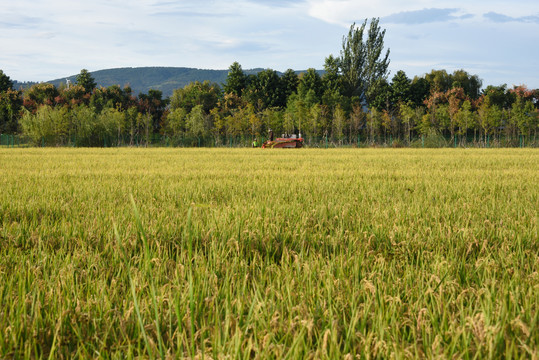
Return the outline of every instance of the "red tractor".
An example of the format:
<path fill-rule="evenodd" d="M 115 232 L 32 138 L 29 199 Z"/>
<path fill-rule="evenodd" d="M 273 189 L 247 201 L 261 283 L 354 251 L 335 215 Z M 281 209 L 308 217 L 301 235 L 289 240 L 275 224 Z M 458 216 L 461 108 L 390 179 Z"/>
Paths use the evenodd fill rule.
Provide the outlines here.
<path fill-rule="evenodd" d="M 273 134 L 270 130 L 270 139 L 266 141 L 262 144 L 262 148 L 302 148 L 304 139 L 301 137 L 301 133 L 299 136 L 293 135 L 284 134 L 279 138 L 273 139 Z"/>

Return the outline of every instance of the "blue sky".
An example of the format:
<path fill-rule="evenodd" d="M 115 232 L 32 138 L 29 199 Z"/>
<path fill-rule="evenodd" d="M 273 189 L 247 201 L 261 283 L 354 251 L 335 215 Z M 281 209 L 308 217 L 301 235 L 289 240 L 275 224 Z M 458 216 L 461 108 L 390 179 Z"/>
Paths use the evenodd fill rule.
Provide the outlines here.
<path fill-rule="evenodd" d="M 76 74 L 83 68 L 93 71 L 107 68 L 149 66 L 173 66 L 212 69 L 227 69 L 233 61 L 238 61 L 244 69 L 259 67 L 280 70 L 292 69 L 323 68 L 324 60 L 329 54 L 339 55 L 343 36 L 353 22 L 360 23 L 366 18 L 379 17 L 381 26 L 386 29 L 385 43 L 391 52 L 390 78 L 399 70 L 404 70 L 409 77 L 426 73 L 432 69 L 465 70 L 480 77 L 485 85 L 525 85 L 539 89 L 539 0 L 446 1 L 346 0 L 134 0 L 129 2 L 117 0 L 0 0 L 0 68 L 15 81 L 44 81 Z"/>

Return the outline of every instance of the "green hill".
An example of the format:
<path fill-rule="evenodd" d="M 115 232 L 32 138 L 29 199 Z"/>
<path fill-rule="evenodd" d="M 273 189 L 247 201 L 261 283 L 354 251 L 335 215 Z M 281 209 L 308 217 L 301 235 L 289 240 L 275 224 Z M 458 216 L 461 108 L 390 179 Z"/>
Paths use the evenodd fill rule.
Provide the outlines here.
<path fill-rule="evenodd" d="M 102 70 L 91 72 L 98 86 L 107 87 L 113 85 L 118 85 L 122 87 L 128 85 L 133 89 L 133 94 L 146 93 L 151 89 L 161 90 L 164 97 L 170 97 L 175 89 L 182 88 L 191 82 L 208 80 L 220 84 L 224 83 L 228 74 L 228 70 L 213 70 L 178 67 L 138 67 L 136 68 L 119 68 Z M 77 74 L 64 78 L 48 81 L 56 86 L 61 84 L 65 84 L 67 78 L 74 84 Z M 264 69 L 252 69 L 250 70 L 245 70 L 245 74 L 255 74 Z"/>

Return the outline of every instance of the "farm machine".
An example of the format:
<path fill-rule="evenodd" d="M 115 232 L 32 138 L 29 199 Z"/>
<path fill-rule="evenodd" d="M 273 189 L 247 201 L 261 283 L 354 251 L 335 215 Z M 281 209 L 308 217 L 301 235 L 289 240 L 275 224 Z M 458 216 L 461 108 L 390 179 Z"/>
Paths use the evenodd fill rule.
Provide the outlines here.
<path fill-rule="evenodd" d="M 262 148 L 302 148 L 304 139 L 301 137 L 301 133 L 299 136 L 286 134 L 284 134 L 279 138 L 273 139 L 273 133 L 270 129 L 269 135 L 269 139 L 262 144 Z"/>

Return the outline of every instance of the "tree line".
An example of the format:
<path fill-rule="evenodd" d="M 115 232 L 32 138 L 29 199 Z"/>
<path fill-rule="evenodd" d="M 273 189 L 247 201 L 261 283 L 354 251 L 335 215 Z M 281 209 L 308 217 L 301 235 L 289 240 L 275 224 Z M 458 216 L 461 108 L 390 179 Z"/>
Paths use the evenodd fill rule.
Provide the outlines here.
<path fill-rule="evenodd" d="M 388 69 L 390 51 L 383 48 L 385 31 L 380 28 L 378 18 L 358 25 L 353 24 L 342 40 L 342 48 L 338 56 L 330 55 L 326 58 L 323 73 L 312 68 L 299 75 L 290 69 L 280 75 L 276 70 L 268 69 L 247 76 L 238 62 L 231 64 L 225 84 L 194 82 L 175 90 L 170 98 L 164 98 L 160 90 L 149 90 L 147 94 L 134 95 L 129 86 L 98 87 L 88 70 L 82 69 L 74 84 L 66 84 L 58 87 L 45 83 L 36 84 L 24 91 L 14 89 L 12 80 L 0 70 L 0 134 L 22 134 L 35 144 L 88 146 L 127 145 L 157 136 L 170 139 L 191 138 L 205 138 L 222 139 L 228 137 L 263 138 L 270 129 L 275 133 L 299 133 L 307 139 L 325 138 L 337 143 L 357 143 L 361 141 L 374 144 L 381 141 L 395 145 L 409 145 L 419 137 L 432 139 L 441 137 L 461 142 L 481 143 L 505 140 L 507 145 L 514 145 L 518 138 L 537 139 L 539 127 L 539 91 L 521 86 L 510 88 L 505 85 L 483 87 L 481 79 L 461 69 L 450 73 L 444 70 L 433 70 L 429 73 L 411 78 L 402 70 L 390 78 Z"/>

